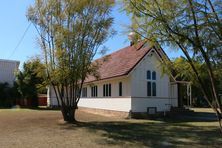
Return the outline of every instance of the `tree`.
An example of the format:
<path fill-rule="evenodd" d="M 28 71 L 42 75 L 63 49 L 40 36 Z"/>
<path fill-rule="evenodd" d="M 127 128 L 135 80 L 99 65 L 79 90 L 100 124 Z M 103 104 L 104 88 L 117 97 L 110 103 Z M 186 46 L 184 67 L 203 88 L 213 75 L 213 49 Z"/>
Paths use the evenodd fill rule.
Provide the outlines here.
<path fill-rule="evenodd" d="M 34 5 L 29 7 L 27 16 L 29 21 L 33 23 L 39 34 L 39 43 L 44 54 L 44 61 L 47 69 L 47 79 L 49 83 L 53 88 L 55 92 L 58 103 L 61 107 L 62 114 L 65 121 L 70 122 L 76 122 L 75 113 L 80 97 L 82 86 L 87 75 L 92 74 L 96 74 L 96 64 L 91 64 L 93 59 L 99 48 L 113 32 L 111 26 L 113 19 L 110 15 L 111 8 L 114 2 L 110 0 L 105 1 L 99 0 L 95 1 L 89 0 L 36 0 Z"/>
<path fill-rule="evenodd" d="M 181 56 L 182 57 L 177 58 L 172 61 L 172 63 L 167 64 L 164 70 L 164 71 L 169 73 L 169 67 L 170 65 L 170 70 L 173 70 L 175 74 L 175 78 L 178 79 L 186 81 L 190 81 L 192 84 L 192 97 L 194 98 L 193 101 L 195 101 L 191 104 L 199 106 L 204 105 L 205 107 L 207 102 L 205 100 L 201 100 L 199 99 L 203 98 L 203 96 L 199 88 L 199 84 L 197 79 L 196 78 L 191 66 L 190 65 L 187 61 L 187 59 Z M 210 80 L 207 73 L 205 72 L 206 70 L 206 64 L 205 64 L 193 59 L 193 62 L 199 74 L 199 75 L 205 84 L 207 84 Z M 222 73 L 221 69 L 219 69 L 215 68 L 215 77 L 217 78 L 216 85 L 219 90 L 220 90 L 220 85 L 222 82 L 222 75 L 219 75 Z M 202 102 L 202 104 L 200 104 L 200 100 Z M 210 93 L 208 89 L 208 93 Z M 210 101 L 212 101 L 211 99 Z"/>
<path fill-rule="evenodd" d="M 13 107 L 11 106 L 15 105 L 16 100 L 19 96 L 20 98 L 18 91 L 17 92 L 17 87 L 15 83 L 13 86 L 11 86 L 7 83 L 0 83 L 0 107 Z"/>
<path fill-rule="evenodd" d="M 22 99 L 31 99 L 32 105 L 32 107 L 37 107 L 38 105 L 38 93 L 46 93 L 46 85 L 45 81 L 46 77 L 46 73 L 44 65 L 41 63 L 40 59 L 36 58 L 34 59 L 32 59 L 24 63 L 23 67 L 23 71 L 19 71 L 17 75 L 17 79 L 16 82 L 18 89 L 18 90 L 21 95 Z"/>
<path fill-rule="evenodd" d="M 221 131 L 222 133 L 222 108 L 221 101 L 218 96 L 217 78 L 215 77 L 216 69 L 221 68 L 222 35 L 222 4 L 220 0 L 129 0 L 131 1 L 124 0 L 125 6 L 125 10 L 132 15 L 133 22 L 132 29 L 144 38 L 165 45 L 170 45 L 182 51 L 185 56 L 187 61 L 190 65 L 195 77 L 198 81 L 199 88 L 203 94 L 205 99 L 215 112 L 218 118 Z M 205 72 L 209 79 L 209 84 L 206 85 L 200 75 L 194 62 L 195 59 L 206 65 Z M 220 82 L 219 86 L 221 86 Z"/>

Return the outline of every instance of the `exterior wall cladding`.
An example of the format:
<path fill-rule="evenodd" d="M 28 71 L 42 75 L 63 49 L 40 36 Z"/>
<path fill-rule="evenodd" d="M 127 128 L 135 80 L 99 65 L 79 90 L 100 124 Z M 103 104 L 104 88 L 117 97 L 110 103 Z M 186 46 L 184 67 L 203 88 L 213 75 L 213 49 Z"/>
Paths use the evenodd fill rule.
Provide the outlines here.
<path fill-rule="evenodd" d="M 0 58 L 0 82 L 3 83 L 7 82 L 10 86 L 12 86 L 15 80 L 15 73 L 18 69 L 19 63 L 19 61 L 5 60 L 1 60 Z"/>
<path fill-rule="evenodd" d="M 151 52 L 151 50 L 136 66 L 127 76 L 125 76 L 109 79 L 97 81 L 90 83 L 84 84 L 83 87 L 87 87 L 87 97 L 81 98 L 78 105 L 80 107 L 95 109 L 99 109 L 113 111 L 130 112 L 140 113 L 147 112 L 147 107 L 155 107 L 158 112 L 169 111 L 171 106 L 178 106 L 177 89 L 177 85 L 170 85 L 170 77 L 166 74 L 162 74 L 161 69 L 161 63 L 159 58 L 155 51 Z M 156 71 L 156 96 L 147 96 L 147 71 Z M 51 106 L 57 105 L 56 98 L 55 100 L 55 95 L 52 89 L 49 89 L 50 92 L 48 98 L 48 105 Z M 103 84 L 111 84 L 111 97 L 103 97 Z M 91 86 L 97 85 L 97 97 L 91 97 Z M 122 82 L 122 96 L 119 96 L 119 83 Z"/>

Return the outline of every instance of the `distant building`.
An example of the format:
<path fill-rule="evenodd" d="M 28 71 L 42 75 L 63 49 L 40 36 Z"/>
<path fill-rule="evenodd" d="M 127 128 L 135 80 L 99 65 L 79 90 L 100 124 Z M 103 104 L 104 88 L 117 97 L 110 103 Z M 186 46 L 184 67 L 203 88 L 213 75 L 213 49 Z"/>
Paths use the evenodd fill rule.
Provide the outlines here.
<path fill-rule="evenodd" d="M 19 61 L 9 60 L 0 59 L 0 83 L 5 83 L 5 82 L 9 84 L 11 86 L 12 86 L 15 80 L 15 73 L 18 69 L 20 63 Z"/>

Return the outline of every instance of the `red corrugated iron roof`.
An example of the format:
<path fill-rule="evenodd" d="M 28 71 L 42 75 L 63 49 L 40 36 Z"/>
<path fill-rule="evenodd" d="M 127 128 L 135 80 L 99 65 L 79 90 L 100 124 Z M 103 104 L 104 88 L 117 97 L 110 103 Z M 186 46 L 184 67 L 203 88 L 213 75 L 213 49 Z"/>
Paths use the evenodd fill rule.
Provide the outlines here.
<path fill-rule="evenodd" d="M 146 46 L 145 45 L 146 42 L 140 42 L 136 44 L 135 45 L 126 47 L 119 50 L 115 52 L 98 59 L 93 62 L 96 63 L 97 63 L 99 67 L 97 71 L 99 74 L 99 79 L 97 79 L 93 76 L 88 76 L 85 81 L 85 83 L 91 82 L 94 81 L 107 79 L 121 76 L 126 75 L 139 63 L 152 47 Z"/>

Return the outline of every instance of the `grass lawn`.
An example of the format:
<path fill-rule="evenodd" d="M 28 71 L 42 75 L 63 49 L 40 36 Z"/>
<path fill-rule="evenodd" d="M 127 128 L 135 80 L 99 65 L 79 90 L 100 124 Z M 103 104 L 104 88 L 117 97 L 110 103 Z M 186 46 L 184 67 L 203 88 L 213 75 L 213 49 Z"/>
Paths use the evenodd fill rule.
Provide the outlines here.
<path fill-rule="evenodd" d="M 63 122 L 60 111 L 20 109 L 0 109 L 0 147 L 19 147 L 23 148 L 28 147 L 39 147 L 44 148 L 53 147 L 92 147 L 90 148 L 99 147 L 181 147 L 179 146 L 188 147 L 222 147 L 222 134 L 219 133 L 218 124 L 213 115 L 209 109 L 195 109 L 196 113 L 176 119 L 146 120 L 120 119 L 112 117 L 106 117 L 83 112 L 77 112 L 77 119 L 82 122 L 78 125 L 71 125 Z"/>

